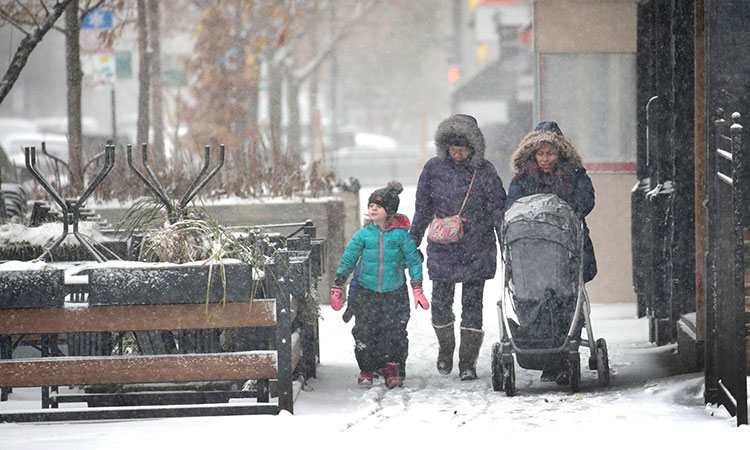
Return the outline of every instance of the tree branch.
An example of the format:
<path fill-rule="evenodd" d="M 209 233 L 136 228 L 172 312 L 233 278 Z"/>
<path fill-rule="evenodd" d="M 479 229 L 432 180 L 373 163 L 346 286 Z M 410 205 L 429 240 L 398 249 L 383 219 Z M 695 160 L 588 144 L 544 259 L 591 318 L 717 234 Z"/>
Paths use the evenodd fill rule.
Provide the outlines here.
<path fill-rule="evenodd" d="M 33 22 L 34 26 L 39 27 L 39 23 L 36 19 L 36 15 L 29 10 L 25 3 L 21 2 L 20 0 L 16 0 L 16 4 L 18 4 L 28 15 Z"/>
<path fill-rule="evenodd" d="M 86 8 L 81 8 L 80 11 L 79 21 L 82 22 L 88 14 L 92 11 L 100 8 L 105 2 L 105 0 L 98 0 L 92 5 L 88 4 L 88 2 Z"/>
<path fill-rule="evenodd" d="M 0 105 L 4 101 L 19 76 L 31 53 L 39 43 L 47 32 L 53 27 L 54 23 L 58 20 L 72 0 L 61 0 L 55 4 L 50 13 L 41 23 L 39 27 L 35 29 L 22 40 L 19 45 L 13 58 L 0 83 Z"/>
<path fill-rule="evenodd" d="M 348 33 L 353 26 L 374 9 L 378 2 L 372 1 L 352 16 L 350 17 L 348 21 L 339 28 L 335 34 L 326 45 L 324 45 L 320 52 L 306 64 L 302 67 L 296 70 L 290 72 L 291 76 L 298 82 L 300 82 L 308 77 L 316 70 L 318 66 L 326 60 L 334 49 L 339 41 Z"/>
<path fill-rule="evenodd" d="M 17 29 L 27 35 L 29 35 L 29 32 L 19 23 L 5 13 L 0 10 L 0 19 L 3 19 L 13 27 Z"/>

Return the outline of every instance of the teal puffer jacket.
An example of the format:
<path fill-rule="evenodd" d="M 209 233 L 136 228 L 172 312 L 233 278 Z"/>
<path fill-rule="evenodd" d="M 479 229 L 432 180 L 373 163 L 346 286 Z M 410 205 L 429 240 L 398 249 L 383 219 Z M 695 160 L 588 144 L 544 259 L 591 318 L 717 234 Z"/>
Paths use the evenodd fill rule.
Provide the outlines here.
<path fill-rule="evenodd" d="M 416 246 L 408 232 L 410 224 L 409 219 L 404 215 L 396 213 L 389 228 L 383 230 L 371 223 L 356 232 L 346 247 L 336 274 L 348 277 L 352 273 L 358 261 L 362 266 L 359 282 L 361 286 L 376 292 L 387 292 L 395 290 L 402 286 L 405 281 L 404 270 L 408 268 L 411 281 L 422 280 L 422 262 Z"/>

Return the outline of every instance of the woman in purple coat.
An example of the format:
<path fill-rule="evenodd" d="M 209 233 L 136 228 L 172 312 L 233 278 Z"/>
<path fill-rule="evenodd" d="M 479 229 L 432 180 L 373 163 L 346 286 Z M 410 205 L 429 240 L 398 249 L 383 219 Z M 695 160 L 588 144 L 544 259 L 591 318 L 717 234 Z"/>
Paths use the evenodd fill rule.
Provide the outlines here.
<path fill-rule="evenodd" d="M 462 283 L 462 304 L 459 353 L 459 375 L 462 381 L 476 379 L 476 364 L 484 333 L 482 329 L 483 293 L 485 281 L 494 277 L 497 263 L 497 249 L 503 217 L 506 194 L 501 180 L 492 164 L 484 159 L 485 145 L 484 138 L 475 118 L 460 113 L 445 119 L 437 128 L 435 136 L 437 156 L 427 161 L 420 176 L 417 189 L 415 216 L 409 232 L 418 247 L 432 219 L 457 215 L 460 210 L 463 221 L 463 237 L 456 242 L 443 244 L 434 242 L 428 238 L 426 263 L 429 276 L 433 282 L 432 297 L 432 320 L 439 344 L 437 367 L 439 373 L 448 374 L 452 371 L 455 342 L 453 303 L 456 283 Z"/>

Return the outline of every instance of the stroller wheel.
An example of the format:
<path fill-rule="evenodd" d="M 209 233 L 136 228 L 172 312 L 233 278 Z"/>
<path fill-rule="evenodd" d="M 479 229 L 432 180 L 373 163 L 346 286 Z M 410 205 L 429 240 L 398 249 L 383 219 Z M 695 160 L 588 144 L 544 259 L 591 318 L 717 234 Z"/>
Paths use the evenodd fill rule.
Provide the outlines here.
<path fill-rule="evenodd" d="M 598 382 L 600 386 L 608 386 L 610 383 L 610 373 L 609 369 L 607 345 L 605 340 L 600 338 L 596 342 L 596 352 L 597 368 Z"/>
<path fill-rule="evenodd" d="M 568 364 L 570 383 L 571 391 L 575 393 L 579 392 L 581 387 L 580 354 L 576 352 L 574 353 L 569 353 L 568 360 Z"/>
<path fill-rule="evenodd" d="M 506 396 L 510 397 L 516 395 L 515 372 L 514 363 L 511 356 L 511 362 L 503 364 L 503 385 L 506 395 Z"/>
<path fill-rule="evenodd" d="M 492 382 L 492 386 L 494 391 L 499 391 L 503 390 L 503 379 L 504 373 L 502 365 L 502 355 L 501 344 L 497 342 L 493 344 L 491 358 Z"/>

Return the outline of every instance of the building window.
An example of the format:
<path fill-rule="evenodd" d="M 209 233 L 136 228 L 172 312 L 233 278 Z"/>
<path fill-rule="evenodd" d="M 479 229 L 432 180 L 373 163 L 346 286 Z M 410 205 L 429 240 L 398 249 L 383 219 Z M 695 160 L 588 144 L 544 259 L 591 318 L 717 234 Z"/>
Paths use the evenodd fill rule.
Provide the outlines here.
<path fill-rule="evenodd" d="M 635 162 L 636 155 L 636 55 L 632 53 L 549 53 L 539 55 L 537 67 L 539 79 L 537 109 L 534 115 L 540 120 L 553 120 L 559 123 L 566 137 L 574 144 L 586 163 L 608 163 Z"/>

